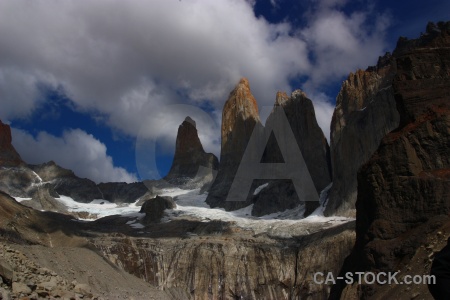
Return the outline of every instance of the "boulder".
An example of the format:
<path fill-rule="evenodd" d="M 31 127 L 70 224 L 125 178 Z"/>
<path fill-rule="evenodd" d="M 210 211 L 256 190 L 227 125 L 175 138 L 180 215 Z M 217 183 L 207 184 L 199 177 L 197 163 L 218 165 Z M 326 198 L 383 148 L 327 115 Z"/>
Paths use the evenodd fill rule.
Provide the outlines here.
<path fill-rule="evenodd" d="M 173 209 L 177 207 L 172 197 L 164 196 L 156 196 L 156 197 L 148 200 L 143 204 L 141 208 L 140 213 L 145 213 L 145 217 L 142 221 L 143 224 L 156 223 L 160 221 L 164 214 L 164 209 Z"/>
<path fill-rule="evenodd" d="M 31 290 L 26 284 L 19 282 L 13 282 L 12 285 L 12 292 L 18 295 L 27 295 L 31 294 L 32 291 Z"/>
<path fill-rule="evenodd" d="M 0 259 L 0 275 L 2 279 L 3 277 L 3 281 L 10 283 L 13 281 L 13 276 L 14 270 L 8 262 L 1 258 Z"/>

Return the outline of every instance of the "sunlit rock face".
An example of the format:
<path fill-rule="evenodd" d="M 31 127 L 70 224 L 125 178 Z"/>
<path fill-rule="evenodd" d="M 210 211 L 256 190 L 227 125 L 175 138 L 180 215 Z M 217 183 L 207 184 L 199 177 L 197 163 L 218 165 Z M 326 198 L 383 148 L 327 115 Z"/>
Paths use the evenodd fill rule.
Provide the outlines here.
<path fill-rule="evenodd" d="M 358 196 L 356 204 L 357 213 L 356 226 L 357 240 L 352 255 L 344 266 L 345 271 L 400 271 L 404 274 L 429 274 L 433 253 L 439 251 L 445 244 L 450 231 L 450 155 L 450 22 L 428 25 L 426 34 L 415 40 L 400 39 L 395 54 L 397 70 L 392 86 L 400 118 L 400 125 L 384 137 L 376 151 L 358 173 Z M 386 287 L 353 286 L 345 289 L 344 294 L 348 295 L 359 292 L 361 298 L 369 295 L 375 299 L 388 292 Z M 404 296 L 411 299 L 413 293 L 424 295 L 429 295 L 424 284 Z M 400 287 L 396 287 L 392 294 L 400 292 Z"/>
<path fill-rule="evenodd" d="M 325 213 L 329 215 L 350 215 L 354 216 L 357 193 L 357 171 L 370 157 L 377 148 L 382 138 L 390 131 L 397 127 L 399 122 L 399 116 L 397 111 L 392 83 L 397 68 L 395 57 L 387 54 L 379 59 L 377 66 L 351 73 L 343 83 L 336 100 L 336 104 L 331 123 L 331 159 L 333 170 L 333 183 Z"/>
<path fill-rule="evenodd" d="M 198 136 L 195 120 L 187 116 L 183 123 L 179 126 L 176 141 L 176 145 L 174 159 L 170 170 L 168 174 L 164 179 L 173 184 L 180 186 L 185 186 L 187 185 L 192 188 L 198 187 L 201 188 L 206 184 L 210 184 L 214 179 L 214 174 L 218 167 L 218 159 L 214 154 L 205 152 Z"/>
<path fill-rule="evenodd" d="M 227 196 L 234 178 L 251 136 L 255 130 L 255 134 L 262 137 L 263 133 L 263 127 L 260 121 L 257 103 L 251 92 L 249 83 L 246 78 L 242 78 L 230 94 L 224 106 L 222 114 L 221 141 L 221 147 L 220 166 L 216 179 L 210 189 L 206 202 L 212 207 L 223 207 L 228 210 L 232 210 L 247 206 L 251 203 L 251 193 L 248 201 L 226 201 Z"/>
<path fill-rule="evenodd" d="M 268 118 L 265 129 L 261 123 L 259 117 L 257 103 L 250 90 L 249 81 L 243 77 L 231 93 L 223 108 L 222 121 L 222 147 L 219 173 L 209 192 L 206 202 L 213 207 L 223 207 L 228 210 L 233 210 L 255 203 L 255 208 L 252 215 L 259 216 L 294 208 L 306 200 L 297 194 L 288 178 L 280 178 L 278 183 L 270 179 L 258 179 L 258 174 L 255 174 L 255 180 L 248 191 L 243 191 L 243 197 L 247 201 L 227 201 L 227 197 L 245 151 L 251 151 L 250 156 L 259 158 L 264 150 L 261 163 L 285 163 L 278 147 L 286 147 L 286 143 L 280 146 L 277 142 L 288 143 L 296 143 L 302 155 L 302 159 L 306 164 L 307 169 L 298 171 L 309 173 L 317 194 L 331 182 L 331 165 L 329 157 L 329 148 L 325 137 L 317 122 L 312 101 L 300 90 L 293 92 L 291 98 L 281 91 L 276 95 L 275 108 L 282 108 L 290 130 L 293 134 L 293 141 L 277 141 L 276 137 L 272 137 L 272 128 L 275 123 L 280 122 L 273 112 Z M 258 186 L 270 182 L 269 186 L 254 196 L 253 192 Z M 313 206 L 308 204 L 308 213 L 318 206 L 317 198 Z M 258 146 L 248 147 L 250 140 Z M 274 193 L 277 193 L 276 198 L 272 198 Z"/>

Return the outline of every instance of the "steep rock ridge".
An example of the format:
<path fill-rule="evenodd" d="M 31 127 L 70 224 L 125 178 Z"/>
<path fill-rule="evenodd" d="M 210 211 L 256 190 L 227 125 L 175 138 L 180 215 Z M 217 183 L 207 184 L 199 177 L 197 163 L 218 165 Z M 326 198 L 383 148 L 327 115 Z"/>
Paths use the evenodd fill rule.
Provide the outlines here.
<path fill-rule="evenodd" d="M 0 119 L 0 166 L 9 167 L 17 166 L 23 164 L 23 162 L 20 156 L 15 149 L 12 144 L 12 139 L 10 126 L 2 123 Z"/>
<path fill-rule="evenodd" d="M 382 138 L 390 131 L 398 126 L 399 118 L 394 97 L 394 92 L 392 81 L 396 73 L 396 58 L 387 53 L 384 57 L 380 57 L 377 66 L 351 73 L 347 79 L 342 85 L 340 93 L 337 97 L 336 104 L 331 123 L 331 159 L 333 171 L 333 184 L 325 212 L 326 215 L 354 215 L 357 192 L 357 172 L 361 165 L 366 162 L 377 148 Z"/>
<path fill-rule="evenodd" d="M 322 131 L 317 122 L 315 115 L 314 107 L 311 100 L 307 98 L 306 94 L 300 90 L 295 90 L 289 98 L 285 92 L 278 92 L 276 97 L 275 106 L 283 108 L 290 126 L 307 167 L 315 187 L 318 194 L 331 183 L 331 165 L 329 153 L 329 145 Z M 255 203 L 252 211 L 252 215 L 259 216 L 293 208 L 299 205 L 303 199 L 299 199 L 291 181 L 281 180 L 283 181 L 273 181 L 265 188 L 260 191 L 254 198 Z M 278 150 L 279 142 L 275 139 L 269 138 L 263 160 L 267 162 L 282 162 L 283 158 Z M 273 111 L 267 120 L 265 132 L 266 136 L 272 134 L 267 128 L 271 128 L 271 124 L 278 121 Z M 307 215 L 318 206 L 318 202 L 310 203 L 308 200 L 305 215 Z M 293 141 L 285 141 L 289 143 Z"/>
<path fill-rule="evenodd" d="M 49 185 L 43 185 L 40 177 L 24 163 L 12 144 L 12 138 L 10 126 L 3 124 L 0 120 L 0 191 L 6 192 L 17 197 L 32 198 L 34 201 L 25 201 L 33 207 L 40 210 L 44 209 L 47 210 L 64 212 L 65 210 L 63 206 L 58 203 L 54 198 L 57 195 Z"/>
<path fill-rule="evenodd" d="M 164 179 L 175 185 L 194 187 L 202 187 L 203 185 L 211 183 L 214 179 L 214 171 L 218 169 L 219 162 L 217 158 L 214 154 L 205 152 L 198 136 L 198 134 L 195 121 L 187 116 L 183 123 L 179 126 L 176 141 L 176 145 L 174 159 L 170 170 L 168 174 Z"/>
<path fill-rule="evenodd" d="M 251 191 L 249 201 L 225 201 L 244 153 L 247 147 L 248 142 L 254 130 L 257 130 L 259 136 L 263 135 L 263 127 L 260 122 L 257 103 L 251 92 L 249 83 L 246 78 L 242 78 L 231 93 L 223 108 L 222 116 L 221 139 L 221 154 L 219 170 L 216 179 L 210 189 L 206 202 L 212 207 L 223 207 L 228 210 L 236 209 L 247 206 L 251 203 Z"/>
<path fill-rule="evenodd" d="M 15 197 L 33 198 L 24 202 L 28 206 L 41 210 L 47 210 L 63 212 L 66 211 L 62 205 L 55 200 L 60 195 L 68 196 L 79 202 L 89 202 L 95 199 L 104 199 L 113 202 L 133 202 L 145 194 L 148 190 L 144 183 L 102 183 L 98 185 L 89 179 L 77 177 L 72 171 L 58 166 L 55 162 L 51 161 L 47 163 L 36 165 L 28 165 L 23 161 L 11 143 L 12 139 L 10 127 L 4 124 L 0 121 L 0 191 L 3 191 Z"/>
<path fill-rule="evenodd" d="M 400 126 L 386 136 L 373 156 L 360 170 L 358 174 L 357 227 L 356 225 L 357 240 L 352 254 L 342 270 L 359 271 L 402 271 L 402 273 L 429 274 L 430 260 L 433 256 L 433 250 L 439 252 L 440 248 L 434 249 L 429 244 L 437 244 L 442 248 L 450 232 L 450 158 L 449 154 L 450 144 L 450 22 L 427 27 L 427 33 L 419 39 L 410 41 L 401 39 L 396 51 L 398 71 L 393 83 L 397 105 L 400 116 Z M 354 287 L 346 288 L 345 295 L 359 291 L 359 296 L 379 298 L 387 291 L 381 287 Z M 415 264 L 414 258 L 425 256 L 421 247 L 431 251 L 423 263 Z M 420 293 L 428 295 L 425 286 Z M 336 298 L 343 287 L 335 291 Z M 411 271 L 411 265 L 416 268 Z"/>
<path fill-rule="evenodd" d="M 73 171 L 61 167 L 51 160 L 50 162 L 38 165 L 29 165 L 32 170 L 40 177 L 45 184 L 49 186 L 57 193 L 55 197 L 58 197 L 58 194 L 71 197 L 76 201 L 85 203 L 90 202 L 95 199 L 102 199 L 117 203 L 129 203 L 134 202 L 145 194 L 148 190 L 145 184 L 141 182 L 130 183 L 118 182 L 102 183 L 98 184 L 86 178 L 80 178 L 75 175 Z"/>
<path fill-rule="evenodd" d="M 79 202 L 87 203 L 95 199 L 103 199 L 102 193 L 94 182 L 86 178 L 79 178 L 70 170 L 60 167 L 55 162 L 51 161 L 40 165 L 30 165 L 30 168 L 40 176 L 44 182 L 48 182 L 53 189 L 60 195 L 68 196 Z"/>

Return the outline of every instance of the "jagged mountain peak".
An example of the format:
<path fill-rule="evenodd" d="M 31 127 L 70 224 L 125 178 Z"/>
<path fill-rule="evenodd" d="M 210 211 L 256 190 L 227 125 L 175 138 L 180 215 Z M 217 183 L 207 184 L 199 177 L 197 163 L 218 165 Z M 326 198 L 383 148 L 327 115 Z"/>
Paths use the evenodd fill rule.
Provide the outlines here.
<path fill-rule="evenodd" d="M 196 122 L 189 116 L 187 116 L 181 126 L 185 123 L 189 123 L 190 124 L 194 127 L 196 128 Z"/>
<path fill-rule="evenodd" d="M 282 91 L 278 91 L 276 95 L 275 106 L 281 106 L 288 101 L 289 101 L 289 97 L 286 92 Z"/>
<path fill-rule="evenodd" d="M 222 142 L 221 161 L 232 153 L 236 153 L 240 157 L 241 157 L 246 146 L 246 142 L 242 143 L 243 140 L 248 140 L 253 131 L 254 124 L 261 124 L 259 116 L 257 101 L 252 94 L 248 80 L 246 78 L 242 78 L 231 92 L 223 108 L 222 115 L 222 129 L 221 134 Z M 248 126 L 242 126 L 242 123 L 246 123 Z"/>
<path fill-rule="evenodd" d="M 293 99 L 304 98 L 308 98 L 306 93 L 300 89 L 298 89 L 294 90 L 291 94 L 291 98 Z"/>
<path fill-rule="evenodd" d="M 171 168 L 165 179 L 173 184 L 182 185 L 190 184 L 202 186 L 213 179 L 213 171 L 218 168 L 218 159 L 214 154 L 206 153 L 199 138 L 195 122 L 192 118 L 188 116 L 179 127 L 177 135 L 175 153 Z"/>

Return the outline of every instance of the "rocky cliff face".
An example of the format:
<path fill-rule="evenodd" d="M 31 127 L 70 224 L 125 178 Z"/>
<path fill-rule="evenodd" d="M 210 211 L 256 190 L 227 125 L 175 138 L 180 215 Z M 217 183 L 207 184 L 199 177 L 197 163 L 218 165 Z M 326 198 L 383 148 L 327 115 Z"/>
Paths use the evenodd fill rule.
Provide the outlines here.
<path fill-rule="evenodd" d="M 337 272 L 354 240 L 351 225 L 341 227 L 289 241 L 267 239 L 263 237 L 251 237 L 244 232 L 233 234 L 218 234 L 207 236 L 192 237 L 184 240 L 175 239 L 115 238 L 106 237 L 95 241 L 95 246 L 113 263 L 134 275 L 164 290 L 176 289 L 185 290 L 191 299 L 295 299 L 299 298 L 322 299 L 328 295 L 329 286 L 324 284 L 313 284 L 313 274 L 318 271 L 325 272 Z"/>
<path fill-rule="evenodd" d="M 270 162 L 274 163 L 285 162 L 278 147 L 287 147 L 287 145 L 280 145 L 280 143 L 297 143 L 318 195 L 331 181 L 331 166 L 328 143 L 316 120 L 314 108 L 311 100 L 307 98 L 306 94 L 300 90 L 296 90 L 292 94 L 290 98 L 284 92 L 278 92 L 276 98 L 275 107 L 282 107 L 296 141 L 290 141 L 286 139 L 276 140 L 275 136 L 270 136 L 266 148 L 263 158 L 264 162 Z M 255 203 L 252 211 L 252 215 L 259 216 L 293 208 L 304 202 L 306 206 L 305 216 L 309 214 L 319 205 L 317 201 L 308 201 L 305 203 L 305 199 L 300 199 L 296 192 L 291 180 L 278 180 L 272 182 L 265 188 L 260 191 L 254 198 Z M 273 134 L 269 128 L 273 128 L 274 122 L 281 122 L 273 111 L 266 121 L 265 136 Z"/>
<path fill-rule="evenodd" d="M 343 84 L 336 101 L 336 105 L 331 124 L 331 158 L 333 170 L 333 183 L 325 213 L 327 215 L 354 215 L 357 192 L 357 171 L 370 157 L 377 148 L 382 138 L 390 131 L 398 126 L 399 118 L 396 106 L 392 81 L 397 71 L 396 58 L 388 53 L 379 59 L 377 66 L 351 73 Z"/>
<path fill-rule="evenodd" d="M 308 98 L 304 92 L 300 90 L 295 90 L 289 98 L 285 93 L 280 92 L 277 94 L 275 106 L 282 107 L 284 111 L 295 138 L 312 179 L 318 193 L 331 183 L 331 164 L 329 154 L 329 145 L 322 131 L 317 122 L 314 107 L 312 101 Z M 266 123 L 266 127 L 270 126 L 270 123 L 277 122 L 272 113 L 268 118 Z M 278 152 L 271 150 L 269 144 L 266 151 L 276 153 Z M 274 161 L 282 159 L 275 158 Z"/>
<path fill-rule="evenodd" d="M 252 201 L 225 201 L 244 153 L 247 147 L 248 142 L 255 128 L 261 137 L 263 133 L 263 129 L 259 117 L 257 103 L 250 90 L 249 82 L 246 78 L 242 78 L 230 95 L 224 106 L 222 115 L 221 142 L 221 154 L 219 171 L 215 180 L 210 189 L 206 202 L 212 207 L 223 207 L 228 210 L 237 209 L 249 205 Z"/>
<path fill-rule="evenodd" d="M 23 162 L 20 156 L 12 145 L 12 141 L 11 130 L 9 125 L 3 124 L 0 120 L 0 166 L 10 167 L 13 166 L 17 166 L 24 163 Z"/>
<path fill-rule="evenodd" d="M 380 271 L 401 271 L 402 276 L 411 272 L 411 266 L 415 267 L 414 274 L 429 274 L 430 263 L 435 245 L 442 247 L 449 234 L 450 218 L 450 158 L 448 154 L 450 143 L 450 22 L 428 27 L 426 34 L 419 39 L 410 41 L 401 39 L 394 54 L 396 57 L 397 73 L 392 87 L 400 117 L 400 126 L 385 137 L 375 153 L 358 172 L 357 228 L 357 239 L 353 253 L 344 266 L 344 270 L 359 271 L 363 270 Z M 352 286 L 343 291 L 347 295 L 359 291 L 361 297 L 381 297 L 387 290 L 377 286 Z M 419 264 L 412 259 L 425 256 L 427 258 Z M 427 294 L 426 287 L 417 293 Z M 430 253 L 423 253 L 425 249 Z"/>
<path fill-rule="evenodd" d="M 70 170 L 61 167 L 51 160 L 50 162 L 38 165 L 29 165 L 30 168 L 40 177 L 44 184 L 49 186 L 57 193 L 55 197 L 59 195 L 69 196 L 76 201 L 85 203 L 90 202 L 95 199 L 102 199 L 117 203 L 129 203 L 134 202 L 145 194 L 148 190 L 145 184 L 141 182 L 132 183 L 118 182 L 102 183 L 98 184 L 86 178 L 79 178 Z"/>
<path fill-rule="evenodd" d="M 198 134 L 195 121 L 188 116 L 183 123 L 179 126 L 176 141 L 176 145 L 174 159 L 170 170 L 168 174 L 164 179 L 173 184 L 180 186 L 187 186 L 192 188 L 197 187 L 202 187 L 203 185 L 211 183 L 214 179 L 214 171 L 218 169 L 218 159 L 214 154 L 205 152 L 198 136 Z"/>
<path fill-rule="evenodd" d="M 53 198 L 58 196 L 50 185 L 44 184 L 38 174 L 31 169 L 25 162 L 24 163 L 12 144 L 12 139 L 10 127 L 4 124 L 0 121 L 0 191 L 8 193 L 17 197 L 31 198 L 35 201 L 26 201 L 30 206 L 40 210 L 44 209 L 45 210 L 65 212 L 65 208 Z"/>
<path fill-rule="evenodd" d="M 88 203 L 95 199 L 102 199 L 117 203 L 129 203 L 134 202 L 150 191 L 145 184 L 141 182 L 133 183 L 124 183 L 118 182 L 97 184 L 90 180 L 85 178 L 79 178 L 70 170 L 61 167 L 51 160 L 50 162 L 38 165 L 28 165 L 24 163 L 18 166 L 0 169 L 0 190 L 5 192 L 15 197 L 30 198 L 32 200 L 26 200 L 22 203 L 39 210 L 45 210 L 62 212 L 66 212 L 64 206 L 54 199 L 61 195 L 68 196 L 79 202 Z"/>

